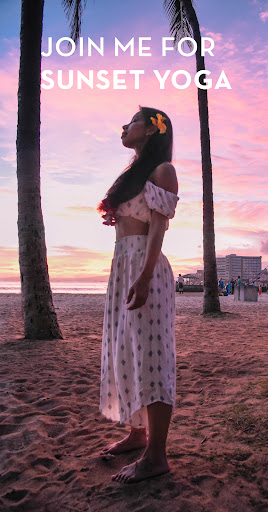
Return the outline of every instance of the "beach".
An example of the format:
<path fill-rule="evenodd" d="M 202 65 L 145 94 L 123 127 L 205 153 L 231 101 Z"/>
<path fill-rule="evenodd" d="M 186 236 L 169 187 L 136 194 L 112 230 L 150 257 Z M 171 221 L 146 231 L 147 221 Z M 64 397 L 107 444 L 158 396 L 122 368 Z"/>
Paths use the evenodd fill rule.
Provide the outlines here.
<path fill-rule="evenodd" d="M 99 455 L 100 449 L 125 436 L 128 428 L 105 419 L 99 413 L 100 355 L 105 294 L 73 294 L 61 293 L 52 295 L 64 339 L 52 341 L 24 341 L 21 296 L 17 294 L 0 294 L 1 326 L 0 341 L 0 441 L 1 445 L 0 466 L 0 512 L 35 512 L 126 512 L 231 512 L 268 511 L 268 315 L 268 294 L 262 294 L 257 302 L 236 302 L 233 296 L 220 297 L 221 309 L 227 314 L 221 317 L 202 316 L 203 295 L 199 293 L 176 294 L 177 388 L 176 408 L 173 413 L 167 445 L 170 473 L 135 484 L 121 484 L 110 479 L 123 466 L 133 462 L 142 455 L 142 450 L 119 455 L 105 462 Z"/>

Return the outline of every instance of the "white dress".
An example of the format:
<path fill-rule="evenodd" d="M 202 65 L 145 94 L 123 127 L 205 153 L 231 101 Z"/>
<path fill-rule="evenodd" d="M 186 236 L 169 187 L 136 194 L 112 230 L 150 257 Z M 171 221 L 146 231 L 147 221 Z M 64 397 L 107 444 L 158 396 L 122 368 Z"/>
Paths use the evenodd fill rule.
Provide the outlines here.
<path fill-rule="evenodd" d="M 131 311 L 127 310 L 126 298 L 130 287 L 139 276 L 142 270 L 146 251 L 147 235 L 129 235 L 115 242 L 115 248 L 107 290 L 104 316 L 102 346 L 100 401 L 100 411 L 106 418 L 135 426 L 148 426 L 147 405 L 160 401 L 174 406 L 176 389 L 175 320 L 175 284 L 173 272 L 167 258 L 161 251 L 157 260 L 149 287 L 149 293 L 146 303 L 141 307 Z M 129 201 L 120 205 L 117 210 L 117 215 L 129 215 L 145 222 L 150 222 L 152 210 L 156 210 L 166 216 L 168 229 L 168 219 L 174 217 L 178 197 L 148 181 L 141 193 Z"/>

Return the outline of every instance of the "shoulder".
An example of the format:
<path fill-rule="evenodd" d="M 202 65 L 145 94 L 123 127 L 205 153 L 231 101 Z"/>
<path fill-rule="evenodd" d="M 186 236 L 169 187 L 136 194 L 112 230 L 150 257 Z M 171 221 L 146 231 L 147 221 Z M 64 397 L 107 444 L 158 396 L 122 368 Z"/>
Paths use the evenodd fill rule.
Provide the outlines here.
<path fill-rule="evenodd" d="M 175 194 L 179 193 L 178 192 L 178 183 L 176 174 L 176 170 L 172 164 L 168 162 L 163 162 L 156 167 L 150 176 L 150 181 L 155 185 Z"/>

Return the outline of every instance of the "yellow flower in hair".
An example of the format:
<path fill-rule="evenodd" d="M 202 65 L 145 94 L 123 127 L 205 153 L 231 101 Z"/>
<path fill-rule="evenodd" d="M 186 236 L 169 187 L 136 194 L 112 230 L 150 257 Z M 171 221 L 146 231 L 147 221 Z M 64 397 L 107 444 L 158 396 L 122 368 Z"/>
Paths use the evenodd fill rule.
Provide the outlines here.
<path fill-rule="evenodd" d="M 159 129 L 161 135 L 165 133 L 167 128 L 164 122 L 164 121 L 166 118 L 159 113 L 156 114 L 157 119 L 153 118 L 155 117 L 150 117 L 151 120 L 154 125 Z"/>

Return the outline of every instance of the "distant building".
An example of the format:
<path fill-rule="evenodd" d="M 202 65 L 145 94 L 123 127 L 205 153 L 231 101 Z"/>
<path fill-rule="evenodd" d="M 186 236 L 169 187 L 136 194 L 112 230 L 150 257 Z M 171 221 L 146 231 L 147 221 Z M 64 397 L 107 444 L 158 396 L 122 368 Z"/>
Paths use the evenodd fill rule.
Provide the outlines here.
<path fill-rule="evenodd" d="M 184 274 L 183 277 L 185 280 L 185 284 L 188 285 L 203 285 L 204 283 L 204 271 L 202 270 L 197 270 L 195 274 Z"/>
<path fill-rule="evenodd" d="M 223 257 L 216 258 L 218 279 L 222 278 L 225 282 L 229 282 L 232 278 L 237 280 L 238 274 L 241 278 L 241 281 L 253 281 L 256 277 L 261 271 L 261 264 L 262 256 L 238 256 L 235 254 L 231 254 Z"/>
<path fill-rule="evenodd" d="M 217 270 L 218 280 L 222 278 L 224 282 L 225 280 L 226 282 L 226 257 L 218 257 L 220 258 L 216 258 L 217 268 Z"/>
<path fill-rule="evenodd" d="M 202 269 L 200 269 L 196 271 L 197 283 L 198 285 L 201 284 L 203 285 L 204 283 L 204 270 Z"/>

